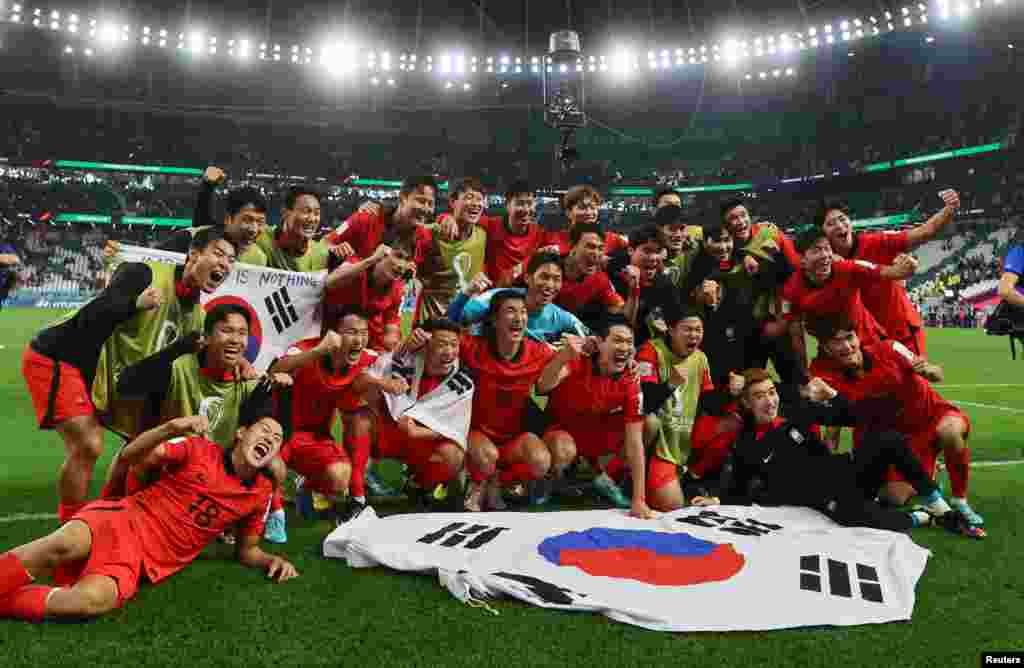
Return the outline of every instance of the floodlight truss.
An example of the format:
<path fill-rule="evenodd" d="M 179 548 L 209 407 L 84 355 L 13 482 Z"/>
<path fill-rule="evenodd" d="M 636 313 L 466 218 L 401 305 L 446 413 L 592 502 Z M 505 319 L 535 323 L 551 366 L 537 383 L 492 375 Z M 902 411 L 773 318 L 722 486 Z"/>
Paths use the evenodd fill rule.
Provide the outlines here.
<path fill-rule="evenodd" d="M 543 66 L 551 71 L 550 57 L 506 52 L 481 56 L 458 50 L 426 55 L 399 49 L 376 51 L 355 48 L 348 40 L 336 39 L 316 46 L 285 41 L 260 41 L 244 35 L 218 37 L 197 26 L 174 28 L 125 23 L 108 16 L 86 16 L 74 11 L 50 10 L 17 2 L 0 4 L 0 22 L 30 25 L 37 29 L 67 36 L 58 45 L 67 57 L 86 56 L 129 47 L 176 52 L 180 57 L 206 60 L 223 59 L 240 63 L 256 61 L 294 67 L 321 66 L 336 75 L 360 76 L 379 85 L 382 79 L 393 87 L 397 71 L 407 74 L 435 75 L 443 83 L 486 74 L 497 78 L 504 84 L 516 78 L 541 78 Z M 576 70 L 619 77 L 718 65 L 747 80 L 764 80 L 795 76 L 794 58 L 803 53 L 838 47 L 849 49 L 852 43 L 877 38 L 894 31 L 928 30 L 931 23 L 967 22 L 983 11 L 1008 4 L 1009 0 L 929 0 L 867 15 L 839 17 L 834 21 L 778 33 L 749 36 L 730 36 L 718 41 L 708 41 L 639 50 L 619 48 L 610 54 L 581 56 L 575 63 Z M 448 90 L 470 90 L 472 86 L 443 85 Z"/>

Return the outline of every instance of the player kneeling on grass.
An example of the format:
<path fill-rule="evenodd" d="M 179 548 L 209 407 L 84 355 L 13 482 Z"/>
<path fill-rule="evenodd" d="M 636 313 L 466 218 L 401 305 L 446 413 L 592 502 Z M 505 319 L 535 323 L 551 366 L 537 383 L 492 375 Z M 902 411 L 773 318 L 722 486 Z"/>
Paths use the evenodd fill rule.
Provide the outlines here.
<path fill-rule="evenodd" d="M 818 377 L 799 390 L 801 396 L 786 401 L 788 416 L 779 415 L 780 398 L 773 380 L 764 369 L 749 369 L 744 373 L 745 385 L 740 402 L 745 415 L 745 424 L 722 471 L 718 491 L 714 496 L 693 498 L 693 505 L 742 504 L 806 506 L 822 512 L 841 525 L 903 531 L 935 521 L 951 532 L 958 533 L 967 520 L 958 512 L 950 509 L 907 445 L 905 437 L 895 432 L 874 433 L 852 454 L 834 455 L 810 427 L 815 424 L 851 426 L 856 422 L 857 408 Z M 927 499 L 927 510 L 905 512 L 880 505 L 874 498 L 890 465 L 894 467 Z"/>
<path fill-rule="evenodd" d="M 931 479 L 935 477 L 938 453 L 943 453 L 952 488 L 951 505 L 964 516 L 978 533 L 985 520 L 966 502 L 970 467 L 970 451 L 966 443 L 970 432 L 970 421 L 966 414 L 944 399 L 929 383 L 942 381 L 944 370 L 911 352 L 904 344 L 892 340 L 863 345 L 848 317 L 813 320 L 808 327 L 819 341 L 820 355 L 811 366 L 811 370 L 861 406 L 860 427 L 855 433 L 854 446 L 859 447 L 869 431 L 892 430 L 905 435 L 915 456 Z M 901 506 L 921 492 L 898 472 L 889 471 L 881 490 L 882 499 Z"/>
<path fill-rule="evenodd" d="M 374 457 L 399 459 L 410 467 L 423 498 L 427 502 L 443 500 L 446 496 L 446 485 L 462 471 L 468 436 L 475 384 L 470 374 L 459 367 L 460 327 L 448 319 L 439 318 L 426 321 L 394 355 L 384 355 L 374 367 L 374 373 L 383 377 L 400 376 L 409 387 L 409 392 L 389 394 L 382 393 L 372 401 L 376 408 Z"/>
<path fill-rule="evenodd" d="M 645 473 L 642 402 L 638 380 L 630 369 L 635 349 L 632 329 L 623 316 L 610 316 L 600 328 L 596 338 L 567 337 L 560 351 L 545 368 L 537 384 L 538 394 L 550 394 L 547 412 L 551 424 L 543 437 L 552 458 L 552 474 L 558 478 L 578 454 L 588 458 L 595 469 L 599 469 L 598 458 L 623 453 L 632 474 L 632 500 L 629 504 L 632 516 L 647 519 L 655 515 L 646 502 L 647 489 Z"/>
<path fill-rule="evenodd" d="M 120 500 L 91 502 L 54 533 L 0 555 L 0 616 L 37 622 L 49 618 L 89 618 L 108 613 L 135 596 L 143 579 L 156 584 L 187 566 L 229 525 L 240 523 L 237 558 L 243 565 L 262 570 L 279 583 L 299 575 L 293 565 L 281 557 L 267 554 L 258 546 L 274 485 L 266 468 L 277 455 L 283 440 L 281 424 L 269 414 L 264 404 L 245 411 L 232 448 L 225 450 L 203 436 L 209 425 L 203 416 L 179 418 L 143 433 L 126 447 L 120 456 L 129 463 L 164 471 L 156 483 Z M 32 583 L 59 567 L 76 570 L 75 578 L 69 587 L 53 587 Z"/>
<path fill-rule="evenodd" d="M 491 300 L 482 336 L 463 334 L 460 344 L 461 365 L 472 374 L 476 383 L 468 442 L 466 466 L 470 481 L 463 505 L 467 511 L 481 511 L 485 505 L 494 510 L 505 509 L 501 493 L 503 485 L 543 479 L 551 466 L 551 453 L 538 435 L 532 431 L 527 419 L 531 391 L 546 366 L 555 355 L 554 348 L 527 337 L 528 314 L 526 297 L 517 290 L 505 289 L 496 291 Z"/>
<path fill-rule="evenodd" d="M 303 489 L 296 495 L 301 513 L 308 514 L 309 489 L 333 498 L 343 520 L 345 513 L 361 509 L 366 503 L 362 477 L 356 482 L 356 475 L 364 476 L 369 455 L 372 421 L 367 410 L 361 409 L 367 392 L 373 387 L 390 394 L 404 394 L 409 387 L 398 377 L 379 378 L 367 372 L 379 355 L 366 349 L 369 336 L 367 317 L 355 307 L 344 307 L 322 339 L 306 339 L 298 342 L 271 365 L 270 372 L 291 374 L 294 379 L 290 409 L 292 436 L 282 449 L 282 458 L 290 468 L 304 476 Z M 344 439 L 352 456 L 333 438 L 332 429 L 337 411 L 343 413 Z M 353 501 L 357 507 L 342 510 L 337 502 L 349 495 L 351 481 Z"/>

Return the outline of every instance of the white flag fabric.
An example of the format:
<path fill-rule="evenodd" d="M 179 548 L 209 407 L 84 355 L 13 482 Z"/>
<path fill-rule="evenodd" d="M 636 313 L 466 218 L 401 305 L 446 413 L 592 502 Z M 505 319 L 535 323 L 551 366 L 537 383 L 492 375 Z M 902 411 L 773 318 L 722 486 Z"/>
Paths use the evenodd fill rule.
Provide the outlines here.
<path fill-rule="evenodd" d="M 915 587 L 930 554 L 903 534 L 879 530 L 841 527 L 814 510 L 792 507 L 722 506 L 710 508 L 686 508 L 642 522 L 616 510 L 509 513 L 409 514 L 378 518 L 371 508 L 330 534 L 324 544 L 324 556 L 344 559 L 353 567 L 384 566 L 398 570 L 437 573 L 442 585 L 462 601 L 505 595 L 542 607 L 601 613 L 617 621 L 661 631 L 707 631 L 762 630 L 825 625 L 843 626 L 909 620 L 915 605 Z"/>
<path fill-rule="evenodd" d="M 326 270 L 306 273 L 287 271 L 236 263 L 224 283 L 212 294 L 202 293 L 201 300 L 206 310 L 223 303 L 239 304 L 248 310 L 252 321 L 245 356 L 256 369 L 264 372 L 274 360 L 284 354 L 291 344 L 301 339 L 321 336 L 322 314 L 322 302 Z M 184 263 L 186 255 L 174 252 L 122 244 L 114 262 L 144 262 L 151 261 L 178 264 Z"/>

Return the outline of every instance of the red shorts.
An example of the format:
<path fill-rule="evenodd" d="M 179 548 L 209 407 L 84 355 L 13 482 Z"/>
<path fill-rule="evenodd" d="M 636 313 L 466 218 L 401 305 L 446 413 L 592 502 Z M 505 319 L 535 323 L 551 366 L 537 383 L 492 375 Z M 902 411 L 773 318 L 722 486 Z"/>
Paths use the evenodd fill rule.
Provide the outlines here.
<path fill-rule="evenodd" d="M 132 521 L 132 506 L 123 501 L 95 501 L 86 506 L 74 516 L 73 520 L 83 521 L 89 528 L 93 539 L 89 558 L 71 567 L 82 569 L 76 573 L 78 579 L 91 575 L 100 575 L 114 579 L 118 588 L 118 608 L 136 595 L 143 572 L 143 554 L 138 532 Z"/>
<path fill-rule="evenodd" d="M 350 461 L 343 447 L 329 435 L 306 432 L 295 432 L 290 440 L 283 446 L 279 456 L 289 467 L 309 479 L 311 488 L 324 493 L 333 494 L 334 490 L 319 484 L 324 481 L 327 468 L 335 464 Z"/>
<path fill-rule="evenodd" d="M 948 416 L 960 417 L 965 423 L 966 431 L 965 438 L 970 434 L 971 424 L 968 416 L 953 405 L 947 403 L 938 413 L 936 417 L 926 429 L 910 436 L 908 445 L 915 455 L 930 478 L 935 479 L 937 459 L 939 452 L 936 446 L 937 430 L 941 421 Z M 890 481 L 906 481 L 902 476 L 891 467 L 885 480 Z"/>
<path fill-rule="evenodd" d="M 388 416 L 378 415 L 375 421 L 376 443 L 373 451 L 375 457 L 400 460 L 417 470 L 423 468 L 434 453 L 442 444 L 450 442 L 446 439 L 414 439 L 409 437 L 398 428 L 397 423 Z"/>
<path fill-rule="evenodd" d="M 646 478 L 646 490 L 648 495 L 678 479 L 678 467 L 673 463 L 654 455 L 649 458 L 647 465 Z"/>
<path fill-rule="evenodd" d="M 36 352 L 30 346 L 25 349 L 22 359 L 22 373 L 27 385 L 37 417 L 37 422 L 40 429 L 51 429 L 67 420 L 79 417 L 95 415 L 96 409 L 91 399 L 91 394 L 80 371 L 75 367 L 63 362 L 57 363 L 52 359 Z"/>
<path fill-rule="evenodd" d="M 571 430 L 557 424 L 551 426 L 544 434 L 545 441 L 558 432 L 569 436 L 575 443 L 578 456 L 585 457 L 593 462 L 602 456 L 612 454 L 617 454 L 622 451 L 624 444 L 624 432 L 615 430 L 599 431 Z"/>

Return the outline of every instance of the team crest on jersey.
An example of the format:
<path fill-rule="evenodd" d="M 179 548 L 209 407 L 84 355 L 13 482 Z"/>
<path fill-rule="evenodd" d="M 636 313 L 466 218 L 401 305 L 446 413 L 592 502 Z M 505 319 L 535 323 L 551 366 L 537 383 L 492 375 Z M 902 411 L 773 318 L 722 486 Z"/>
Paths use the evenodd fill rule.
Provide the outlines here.
<path fill-rule="evenodd" d="M 161 326 L 157 340 L 156 346 L 157 350 L 163 349 L 176 341 L 179 336 L 179 330 L 177 324 L 169 320 L 165 320 Z"/>
<path fill-rule="evenodd" d="M 794 442 L 798 444 L 802 444 L 805 439 L 803 435 L 795 428 L 790 429 L 790 436 Z"/>
<path fill-rule="evenodd" d="M 206 418 L 209 426 L 207 432 L 208 437 L 214 433 L 219 422 L 223 414 L 224 402 L 223 398 L 219 397 L 208 397 L 203 399 L 200 403 L 198 411 L 199 415 Z"/>

